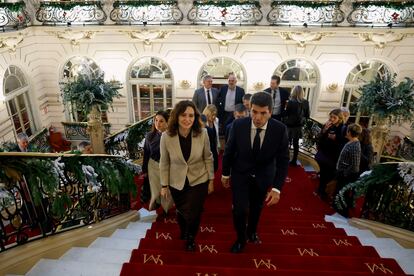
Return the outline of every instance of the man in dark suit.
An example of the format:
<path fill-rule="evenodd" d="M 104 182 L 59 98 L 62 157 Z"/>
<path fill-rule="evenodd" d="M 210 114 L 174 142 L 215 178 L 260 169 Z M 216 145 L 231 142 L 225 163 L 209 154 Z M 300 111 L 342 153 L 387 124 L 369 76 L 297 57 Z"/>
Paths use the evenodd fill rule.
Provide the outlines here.
<path fill-rule="evenodd" d="M 271 78 L 270 87 L 264 90 L 265 92 L 269 93 L 272 97 L 272 102 L 273 106 L 272 111 L 272 118 L 273 118 L 280 121 L 284 114 L 283 114 L 286 107 L 286 104 L 289 98 L 290 94 L 287 90 L 279 87 L 280 81 L 280 77 L 275 75 L 274 74 Z"/>
<path fill-rule="evenodd" d="M 234 73 L 230 73 L 228 77 L 228 85 L 223 85 L 220 90 L 217 100 L 216 105 L 218 109 L 218 117 L 222 132 L 223 133 L 225 128 L 225 124 L 228 118 L 232 116 L 235 109 L 235 105 L 240 103 L 241 105 L 243 102 L 243 97 L 245 93 L 244 89 L 236 85 L 237 83 L 237 78 Z"/>
<path fill-rule="evenodd" d="M 228 142 L 225 147 L 222 166 L 222 183 L 225 188 L 230 187 L 229 182 L 230 174 L 232 181 L 233 224 L 237 233 L 237 239 L 231 248 L 231 253 L 238 253 L 242 251 L 247 241 L 254 243 L 261 243 L 256 231 L 263 204 L 270 206 L 279 202 L 281 189 L 287 176 L 289 157 L 287 131 L 285 125 L 271 118 L 272 104 L 272 98 L 268 93 L 258 92 L 251 97 L 251 117 L 235 120 L 231 129 Z"/>
<path fill-rule="evenodd" d="M 203 87 L 199 88 L 200 89 L 195 90 L 192 100 L 192 101 L 196 106 L 200 113 L 202 113 L 205 107 L 210 104 L 214 104 L 216 103 L 219 92 L 217 89 L 212 87 L 212 83 L 213 83 L 211 75 L 207 75 L 203 77 Z"/>

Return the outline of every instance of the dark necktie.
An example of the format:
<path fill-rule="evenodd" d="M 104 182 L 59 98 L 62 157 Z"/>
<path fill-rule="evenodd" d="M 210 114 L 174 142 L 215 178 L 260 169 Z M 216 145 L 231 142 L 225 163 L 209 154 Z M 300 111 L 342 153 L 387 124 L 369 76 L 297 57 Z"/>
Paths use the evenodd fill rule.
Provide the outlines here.
<path fill-rule="evenodd" d="M 210 95 L 210 90 L 207 90 L 207 93 L 208 105 L 212 104 L 212 103 Z"/>
<path fill-rule="evenodd" d="M 260 133 L 262 130 L 261 128 L 257 128 L 256 130 L 256 134 L 254 138 L 253 147 L 253 153 L 256 158 L 260 150 Z"/>

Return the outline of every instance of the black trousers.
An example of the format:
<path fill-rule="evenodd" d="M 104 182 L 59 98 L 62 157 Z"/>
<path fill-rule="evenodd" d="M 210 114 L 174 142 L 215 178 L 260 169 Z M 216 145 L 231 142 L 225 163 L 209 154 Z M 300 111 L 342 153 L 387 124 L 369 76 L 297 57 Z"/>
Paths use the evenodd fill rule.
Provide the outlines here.
<path fill-rule="evenodd" d="M 193 186 L 190 186 L 186 183 L 182 191 L 171 187 L 170 189 L 172 197 L 175 203 L 177 211 L 177 221 L 179 225 L 181 233 L 181 237 L 187 239 L 194 239 L 198 232 L 199 227 L 204 204 L 206 198 L 208 193 L 208 180 L 207 182 Z"/>
<path fill-rule="evenodd" d="M 244 243 L 246 240 L 246 234 L 249 235 L 257 232 L 257 227 L 260 217 L 267 191 L 261 188 L 254 177 L 245 174 L 241 175 L 233 173 L 232 176 L 232 186 L 233 208 L 233 222 L 237 235 L 238 241 Z"/>

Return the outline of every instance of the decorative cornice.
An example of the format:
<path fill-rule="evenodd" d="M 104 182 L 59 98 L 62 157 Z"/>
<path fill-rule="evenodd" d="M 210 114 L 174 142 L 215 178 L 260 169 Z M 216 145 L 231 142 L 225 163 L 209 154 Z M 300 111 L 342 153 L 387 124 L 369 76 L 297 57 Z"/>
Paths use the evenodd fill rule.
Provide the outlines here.
<path fill-rule="evenodd" d="M 203 36 L 204 37 L 208 39 L 213 39 L 217 41 L 218 41 L 221 46 L 228 46 L 228 45 L 230 41 L 239 40 L 243 39 L 244 37 L 250 33 L 254 33 L 251 31 L 233 31 L 224 30 L 220 31 L 200 31 L 200 32 Z"/>
<path fill-rule="evenodd" d="M 169 34 L 173 32 L 174 31 L 158 31 L 142 30 L 140 31 L 122 31 L 120 32 L 128 34 L 130 38 L 135 39 L 137 39 L 141 41 L 146 45 L 150 45 L 156 40 L 161 40 L 167 37 L 168 37 Z"/>
<path fill-rule="evenodd" d="M 364 42 L 371 42 L 375 44 L 376 48 L 383 49 L 386 45 L 387 44 L 391 42 L 395 42 L 400 41 L 406 37 L 408 35 L 401 33 L 396 33 L 392 31 L 389 31 L 385 33 L 361 33 L 357 34 L 360 39 Z"/>
<path fill-rule="evenodd" d="M 84 39 L 90 39 L 99 31 L 74 31 L 70 29 L 60 32 L 49 32 L 49 33 L 57 36 L 58 38 L 62 39 L 69 40 L 73 46 L 75 46 L 79 45 L 80 41 Z"/>
<path fill-rule="evenodd" d="M 17 47 L 23 40 L 24 36 L 22 33 L 18 33 L 17 35 L 12 36 L 0 37 L 0 48 L 5 48 L 9 50 L 11 52 L 15 52 Z"/>
<path fill-rule="evenodd" d="M 302 32 L 279 32 L 275 34 L 279 34 L 280 37 L 285 40 L 291 40 L 295 41 L 298 45 L 298 46 L 303 48 L 304 47 L 310 42 L 318 41 L 322 39 L 322 37 L 327 36 L 325 35 L 329 35 L 332 33 L 313 32 L 309 31 L 306 31 Z"/>

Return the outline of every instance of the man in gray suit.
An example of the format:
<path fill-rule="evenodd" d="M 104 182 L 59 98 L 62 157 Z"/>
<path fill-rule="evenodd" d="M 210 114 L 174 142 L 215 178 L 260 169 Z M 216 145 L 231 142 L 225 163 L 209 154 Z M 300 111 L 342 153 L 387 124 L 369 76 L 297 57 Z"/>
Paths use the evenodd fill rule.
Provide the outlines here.
<path fill-rule="evenodd" d="M 212 77 L 209 75 L 207 75 L 203 77 L 203 87 L 199 88 L 200 89 L 195 90 L 192 100 L 192 101 L 196 106 L 200 113 L 202 113 L 205 107 L 210 104 L 215 104 L 218 95 L 218 91 L 217 89 L 212 87 Z"/>

